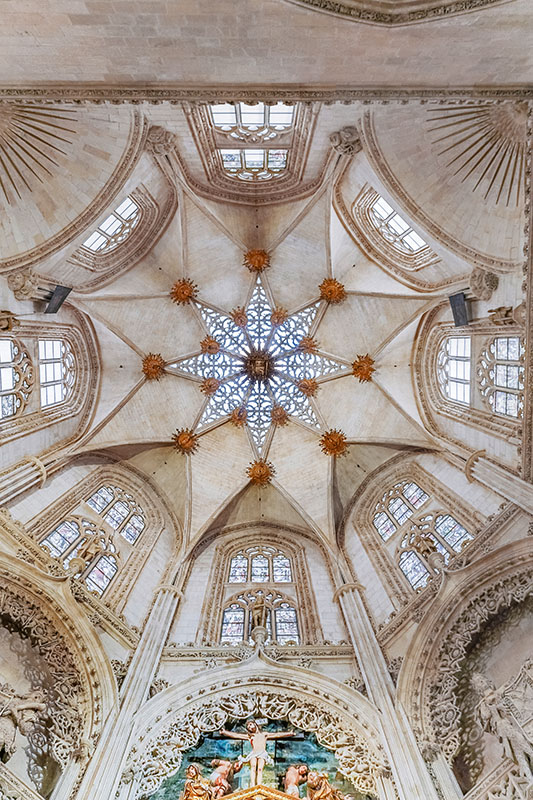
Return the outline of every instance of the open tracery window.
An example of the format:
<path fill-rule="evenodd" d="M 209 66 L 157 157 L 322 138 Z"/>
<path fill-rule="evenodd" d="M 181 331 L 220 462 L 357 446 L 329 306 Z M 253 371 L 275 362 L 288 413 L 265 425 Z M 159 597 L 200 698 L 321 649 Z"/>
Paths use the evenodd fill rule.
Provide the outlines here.
<path fill-rule="evenodd" d="M 131 495 L 123 491 L 119 486 L 102 486 L 88 498 L 87 503 L 113 530 L 118 532 L 132 545 L 144 529 L 146 524 L 144 513 L 142 509 Z"/>
<path fill-rule="evenodd" d="M 228 583 L 264 582 L 285 583 L 293 582 L 291 560 L 281 551 L 274 547 L 263 546 L 245 548 L 233 556 L 230 563 Z"/>
<path fill-rule="evenodd" d="M 39 339 L 38 345 L 39 361 L 40 397 L 41 407 L 44 408 L 64 402 L 70 397 L 73 391 L 76 377 L 76 372 L 74 355 L 68 341 L 61 339 Z"/>
<path fill-rule="evenodd" d="M 501 336 L 493 338 L 484 348 L 479 358 L 477 369 L 478 384 L 482 396 L 494 413 L 505 416 L 515 418 L 521 417 L 523 412 L 524 368 L 523 362 L 524 356 L 524 348 L 520 336 Z"/>
<path fill-rule="evenodd" d="M 0 421 L 11 418 L 24 412 L 34 383 L 33 366 L 29 355 L 20 341 L 14 338 L 0 338 Z"/>
<path fill-rule="evenodd" d="M 370 217 L 373 223 L 376 228 L 386 240 L 398 249 L 408 254 L 414 254 L 429 246 L 412 228 L 387 202 L 383 197 L 377 195 L 375 200 L 369 208 Z"/>
<path fill-rule="evenodd" d="M 249 104 L 240 102 L 235 104 L 214 104 L 210 106 L 211 119 L 215 129 L 224 133 L 235 140 L 254 143 L 267 141 L 276 138 L 280 132 L 285 132 L 293 126 L 295 106 L 280 103 L 270 106 L 263 103 Z"/>
<path fill-rule="evenodd" d="M 437 363 L 437 376 L 441 390 L 445 396 L 456 402 L 469 405 L 471 396 L 471 336 L 450 336 L 443 340 L 439 351 Z"/>
<path fill-rule="evenodd" d="M 252 632 L 252 612 L 254 604 L 258 598 L 265 601 L 266 610 L 265 615 L 265 621 L 268 634 L 268 640 L 274 639 L 279 645 L 292 644 L 298 644 L 300 639 L 297 609 L 293 603 L 278 592 L 266 589 L 244 592 L 231 599 L 223 612 L 220 639 L 220 644 L 231 644 L 235 645 L 250 639 Z"/>
<path fill-rule="evenodd" d="M 402 540 L 399 550 L 398 561 L 400 568 L 414 590 L 422 589 L 427 583 L 434 571 L 434 565 L 432 561 L 433 554 L 439 554 L 447 565 L 452 555 L 461 551 L 464 546 L 474 538 L 450 513 L 442 513 L 425 515 L 409 526 Z"/>
<path fill-rule="evenodd" d="M 141 210 L 139 206 L 129 194 L 124 201 L 114 210 L 82 244 L 84 248 L 94 253 L 102 253 L 111 251 L 124 241 L 129 236 L 140 220 Z"/>
<path fill-rule="evenodd" d="M 232 149 L 219 149 L 223 169 L 229 175 L 248 182 L 259 181 L 268 181 L 282 174 L 287 167 L 288 161 L 288 149 L 270 149 L 264 148 L 258 149 L 254 148 Z"/>
<path fill-rule="evenodd" d="M 41 540 L 41 546 L 49 552 L 53 557 L 61 559 L 65 569 L 84 580 L 89 590 L 101 595 L 105 590 L 117 572 L 119 555 L 114 544 L 112 533 L 97 526 L 93 521 L 78 516 L 66 518 Z"/>

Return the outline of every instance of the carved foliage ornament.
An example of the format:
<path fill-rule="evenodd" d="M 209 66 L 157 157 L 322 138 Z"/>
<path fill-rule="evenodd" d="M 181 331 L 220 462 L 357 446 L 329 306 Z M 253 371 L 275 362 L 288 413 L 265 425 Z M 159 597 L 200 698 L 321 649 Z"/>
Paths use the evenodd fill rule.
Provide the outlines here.
<path fill-rule="evenodd" d="M 185 278 L 177 281 L 171 288 L 170 295 L 172 301 L 179 305 L 183 305 L 187 304 L 196 298 L 198 293 L 198 287 L 192 280 Z"/>
<path fill-rule="evenodd" d="M 159 380 L 164 373 L 165 367 L 165 362 L 161 354 L 150 353 L 142 360 L 142 370 L 147 380 Z"/>
<path fill-rule="evenodd" d="M 339 764 L 339 772 L 349 780 L 359 792 L 377 797 L 375 778 L 387 771 L 384 762 L 374 753 L 355 730 L 351 730 L 316 702 L 312 704 L 300 701 L 291 696 L 262 692 L 242 692 L 195 708 L 176 719 L 157 736 L 146 744 L 144 752 L 139 754 L 133 749 L 123 777 L 123 782 L 129 782 L 135 777 L 137 781 L 136 798 L 146 798 L 155 792 L 166 778 L 176 773 L 181 765 L 183 752 L 195 746 L 202 734 L 215 732 L 226 725 L 228 719 L 245 719 L 253 716 L 274 719 L 286 719 L 294 726 L 304 731 L 315 732 L 319 744 L 334 751 Z"/>
<path fill-rule="evenodd" d="M 182 454 L 192 454 L 198 449 L 198 436 L 189 429 L 184 428 L 182 429 L 177 429 L 176 433 L 172 435 L 172 441 L 173 439 L 175 449 Z"/>
<path fill-rule="evenodd" d="M 270 255 L 264 250 L 254 249 L 246 252 L 243 262 L 244 264 L 251 272 L 258 273 L 262 272 L 270 266 Z"/>
<path fill-rule="evenodd" d="M 320 440 L 320 445 L 323 453 L 330 456 L 338 457 L 346 455 L 348 450 L 348 446 L 345 434 L 341 430 L 332 429 L 323 434 Z"/>
<path fill-rule="evenodd" d="M 366 355 L 358 355 L 356 360 L 352 364 L 352 372 L 354 376 L 358 378 L 359 382 L 368 382 L 372 380 L 372 375 L 375 370 L 374 364 L 375 362 L 373 358 L 367 353 Z"/>
<path fill-rule="evenodd" d="M 344 285 L 335 279 L 333 278 L 325 278 L 319 286 L 320 294 L 320 298 L 332 304 L 338 304 L 342 302 L 346 299 L 347 295 Z"/>
<path fill-rule="evenodd" d="M 251 462 L 247 470 L 247 475 L 251 483 L 258 486 L 265 486 L 270 483 L 275 471 L 273 464 L 262 459 Z"/>

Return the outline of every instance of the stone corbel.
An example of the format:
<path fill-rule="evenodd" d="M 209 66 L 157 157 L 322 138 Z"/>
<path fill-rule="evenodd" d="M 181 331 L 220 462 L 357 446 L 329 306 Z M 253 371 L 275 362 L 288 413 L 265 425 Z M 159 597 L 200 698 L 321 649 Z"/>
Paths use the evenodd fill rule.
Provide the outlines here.
<path fill-rule="evenodd" d="M 338 602 L 341 597 L 346 593 L 350 591 L 357 591 L 361 592 L 364 591 L 364 587 L 358 582 L 352 582 L 350 583 L 346 583 L 339 587 L 335 592 L 333 596 L 333 601 Z"/>
<path fill-rule="evenodd" d="M 346 126 L 337 131 L 332 133 L 329 138 L 333 150 L 340 155 L 351 157 L 362 151 L 362 145 L 358 130 L 355 126 Z"/>
<path fill-rule="evenodd" d="M 486 453 L 485 449 L 476 451 L 470 455 L 465 464 L 464 470 L 466 476 L 469 483 L 473 483 L 476 480 L 472 472 L 475 462 L 481 457 L 485 457 Z"/>

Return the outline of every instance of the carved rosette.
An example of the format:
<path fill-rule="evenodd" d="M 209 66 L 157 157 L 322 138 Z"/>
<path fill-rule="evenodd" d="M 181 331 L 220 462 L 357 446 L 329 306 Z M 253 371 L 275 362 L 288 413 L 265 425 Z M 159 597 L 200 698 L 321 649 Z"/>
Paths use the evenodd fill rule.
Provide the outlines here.
<path fill-rule="evenodd" d="M 247 470 L 247 475 L 251 483 L 258 486 L 265 486 L 270 483 L 275 471 L 273 464 L 262 459 L 251 462 Z"/>
<path fill-rule="evenodd" d="M 318 382 L 313 378 L 305 378 L 296 382 L 297 387 L 305 396 L 309 397 L 313 397 L 317 394 L 319 387 Z"/>
<path fill-rule="evenodd" d="M 206 395 L 206 396 L 210 396 L 214 395 L 220 386 L 220 381 L 214 377 L 210 377 L 204 379 L 200 385 L 200 391 Z"/>
<path fill-rule="evenodd" d="M 280 426 L 285 426 L 288 422 L 289 416 L 287 412 L 283 407 L 279 405 L 274 405 L 271 410 L 271 419 L 274 424 Z"/>
<path fill-rule="evenodd" d="M 345 434 L 341 431 L 336 429 L 332 429 L 323 434 L 320 440 L 320 445 L 322 452 L 329 456 L 338 457 L 346 455 L 348 450 L 348 446 Z"/>
<path fill-rule="evenodd" d="M 247 416 L 247 410 L 245 406 L 240 406 L 233 409 L 230 416 L 230 420 L 232 424 L 236 427 L 242 427 L 246 424 Z"/>
<path fill-rule="evenodd" d="M 244 307 L 237 307 L 230 312 L 230 316 L 236 326 L 240 328 L 245 328 L 248 323 L 248 318 L 246 313 Z"/>
<path fill-rule="evenodd" d="M 245 252 L 243 263 L 252 273 L 261 273 L 270 266 L 270 255 L 264 250 L 255 249 Z"/>
<path fill-rule="evenodd" d="M 142 370 L 147 380 L 159 380 L 164 373 L 165 367 L 165 362 L 161 354 L 150 353 L 142 360 Z"/>
<path fill-rule="evenodd" d="M 314 354 L 318 352 L 319 346 L 317 341 L 314 337 L 310 336 L 304 336 L 300 341 L 298 348 L 300 351 L 306 354 Z"/>
<path fill-rule="evenodd" d="M 285 308 L 277 307 L 271 314 L 270 318 L 273 325 L 277 327 L 284 323 L 288 317 L 288 312 Z"/>
<path fill-rule="evenodd" d="M 197 297 L 198 291 L 198 287 L 192 280 L 185 278 L 176 282 L 171 288 L 170 295 L 172 301 L 179 305 L 184 305 L 189 303 Z"/>
<path fill-rule="evenodd" d="M 347 295 L 344 285 L 335 279 L 333 278 L 325 278 L 319 286 L 320 294 L 320 298 L 331 304 L 338 304 L 342 302 L 346 299 Z"/>
<path fill-rule="evenodd" d="M 184 428 L 182 429 L 177 429 L 175 434 L 172 435 L 174 446 L 177 451 L 183 454 L 192 454 L 198 449 L 198 436 L 190 429 Z"/>
<path fill-rule="evenodd" d="M 208 335 L 200 342 L 201 352 L 204 353 L 214 355 L 218 353 L 220 349 L 220 343 L 213 337 Z"/>
<path fill-rule="evenodd" d="M 352 364 L 352 374 L 361 382 L 368 382 L 372 380 L 372 375 L 375 370 L 374 364 L 375 362 L 373 358 L 367 353 L 366 355 L 358 355 L 356 360 Z"/>

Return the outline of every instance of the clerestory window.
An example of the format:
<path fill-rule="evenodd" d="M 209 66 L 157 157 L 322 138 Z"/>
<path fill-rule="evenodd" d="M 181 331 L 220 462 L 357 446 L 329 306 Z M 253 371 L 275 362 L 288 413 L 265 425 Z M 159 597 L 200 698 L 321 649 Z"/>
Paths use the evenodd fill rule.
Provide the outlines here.
<path fill-rule="evenodd" d="M 482 397 L 494 413 L 504 416 L 515 418 L 521 417 L 523 412 L 524 370 L 524 347 L 519 336 L 500 336 L 491 340 L 482 351 L 478 363 L 477 371 L 478 383 Z"/>
<path fill-rule="evenodd" d="M 25 408 L 32 390 L 34 381 L 33 372 L 33 366 L 29 354 L 19 340 L 12 338 L 1 338 L 0 343 L 0 421 L 11 418 L 22 413 Z"/>
<path fill-rule="evenodd" d="M 263 546 L 265 547 L 251 547 L 241 551 L 231 558 L 228 583 L 264 582 L 285 583 L 292 583 L 292 569 L 290 559 L 281 551 L 273 547 Z"/>
<path fill-rule="evenodd" d="M 242 141 L 265 141 L 276 138 L 280 132 L 285 132 L 291 128 L 294 122 L 295 106 L 280 103 L 270 106 L 263 103 L 249 104 L 240 102 L 235 104 L 214 104 L 210 106 L 210 112 L 212 123 L 215 129 L 224 133 L 234 139 Z"/>
<path fill-rule="evenodd" d="M 292 644 L 299 644 L 300 638 L 297 609 L 293 604 L 278 593 L 266 590 L 259 590 L 246 592 L 233 599 L 228 604 L 223 612 L 220 636 L 220 643 L 235 645 L 250 639 L 252 632 L 252 608 L 258 598 L 264 599 L 266 608 L 265 613 L 265 624 L 268 634 L 268 639 L 274 639 L 279 645 Z"/>
<path fill-rule="evenodd" d="M 382 198 L 379 194 L 369 208 L 370 219 L 385 240 L 400 250 L 410 255 L 419 253 L 423 249 L 428 247 L 427 243 L 423 240 L 403 218 L 395 211 L 383 197 Z"/>
<path fill-rule="evenodd" d="M 223 168 L 226 173 L 243 181 L 251 182 L 256 181 L 268 181 L 280 175 L 286 169 L 288 161 L 288 149 L 245 148 L 243 149 L 219 149 Z"/>
<path fill-rule="evenodd" d="M 429 499 L 429 495 L 417 484 L 413 481 L 397 483 L 383 495 L 382 499 L 376 504 L 373 524 L 383 540 L 386 541 Z"/>
<path fill-rule="evenodd" d="M 38 344 L 40 392 L 41 407 L 44 408 L 64 402 L 70 397 L 73 391 L 76 377 L 76 366 L 73 352 L 68 341 L 61 339 L 39 339 Z"/>
<path fill-rule="evenodd" d="M 141 215 L 141 209 L 131 196 L 127 196 L 125 200 L 114 210 L 82 244 L 84 248 L 94 253 L 102 253 L 111 251 L 128 238 L 131 233 L 138 223 Z"/>
<path fill-rule="evenodd" d="M 471 336 L 451 336 L 442 341 L 437 360 L 437 376 L 440 388 L 446 398 L 469 406 L 471 398 Z"/>

